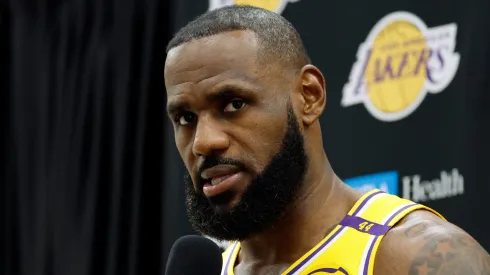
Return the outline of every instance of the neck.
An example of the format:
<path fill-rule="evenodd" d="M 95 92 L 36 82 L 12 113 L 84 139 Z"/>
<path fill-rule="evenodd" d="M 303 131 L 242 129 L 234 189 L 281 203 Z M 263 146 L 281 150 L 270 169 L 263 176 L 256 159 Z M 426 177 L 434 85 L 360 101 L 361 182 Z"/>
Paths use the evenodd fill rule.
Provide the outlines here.
<path fill-rule="evenodd" d="M 360 196 L 358 193 L 347 187 L 337 177 L 332 170 L 326 156 L 323 153 L 323 160 L 310 162 L 308 173 L 305 178 L 304 187 L 294 204 L 289 208 L 285 216 L 269 230 L 246 240 L 241 241 L 241 249 L 237 261 L 242 262 L 253 262 L 260 266 L 282 264 L 292 264 L 324 238 L 327 233 L 344 217 Z"/>

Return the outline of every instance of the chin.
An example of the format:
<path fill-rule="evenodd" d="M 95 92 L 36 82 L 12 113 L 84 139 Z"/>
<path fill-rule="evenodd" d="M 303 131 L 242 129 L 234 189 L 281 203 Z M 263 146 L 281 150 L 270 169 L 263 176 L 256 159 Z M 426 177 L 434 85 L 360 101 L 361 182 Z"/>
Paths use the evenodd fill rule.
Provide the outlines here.
<path fill-rule="evenodd" d="M 226 192 L 217 196 L 210 198 L 209 199 L 211 203 L 214 207 L 216 212 L 218 215 L 222 215 L 227 214 L 233 211 L 240 203 L 242 198 L 242 194 L 236 193 L 229 191 L 231 192 Z"/>

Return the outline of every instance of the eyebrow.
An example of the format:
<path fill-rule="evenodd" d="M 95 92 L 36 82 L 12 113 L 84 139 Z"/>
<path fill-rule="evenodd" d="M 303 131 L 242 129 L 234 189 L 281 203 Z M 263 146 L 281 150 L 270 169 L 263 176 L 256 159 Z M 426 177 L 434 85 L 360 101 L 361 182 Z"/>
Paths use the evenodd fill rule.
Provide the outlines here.
<path fill-rule="evenodd" d="M 225 99 L 231 99 L 231 97 L 239 97 L 240 95 L 251 94 L 257 94 L 259 90 L 258 86 L 252 83 L 249 88 L 239 86 L 235 84 L 224 84 L 213 89 L 209 92 L 206 92 L 205 99 L 206 102 L 210 102 L 217 101 Z M 168 103 L 167 106 L 167 112 L 169 115 L 177 113 L 183 110 L 190 109 L 190 105 L 182 100 L 176 100 Z"/>
<path fill-rule="evenodd" d="M 189 105 L 186 103 L 181 101 L 181 100 L 177 100 L 167 104 L 167 114 L 170 115 L 177 113 L 183 110 L 189 109 Z"/>
<path fill-rule="evenodd" d="M 219 86 L 211 91 L 209 92 L 205 95 L 206 101 L 214 101 L 218 100 L 227 99 L 230 97 L 237 96 L 254 93 L 255 92 L 252 91 L 256 89 L 250 88 L 240 87 L 240 86 L 232 84 L 224 84 L 226 85 Z"/>

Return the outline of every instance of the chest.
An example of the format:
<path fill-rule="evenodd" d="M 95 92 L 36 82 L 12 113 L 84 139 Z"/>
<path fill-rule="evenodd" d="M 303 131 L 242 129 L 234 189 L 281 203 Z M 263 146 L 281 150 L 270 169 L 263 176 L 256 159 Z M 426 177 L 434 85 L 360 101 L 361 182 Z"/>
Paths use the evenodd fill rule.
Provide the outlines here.
<path fill-rule="evenodd" d="M 278 275 L 296 275 L 329 274 L 348 275 L 357 274 L 370 274 L 366 271 L 374 264 L 375 244 L 382 239 L 375 236 L 376 235 L 367 234 L 346 226 L 337 226 L 325 239 L 295 262 L 290 264 L 278 264 L 266 266 L 258 266 L 253 264 L 241 263 L 234 265 L 233 258 L 228 262 L 222 275 L 246 275 L 250 274 L 257 275 L 267 275 L 271 274 Z M 237 246 L 234 252 L 238 254 L 239 247 Z"/>
<path fill-rule="evenodd" d="M 294 263 L 290 265 L 275 265 L 262 267 L 234 264 L 240 249 L 240 242 L 235 243 L 224 253 L 222 275 L 262 274 L 301 275 L 325 274 L 340 275 L 372 275 L 374 271 L 374 261 L 380 244 L 384 236 L 395 223 L 407 214 L 418 209 L 425 207 L 378 191 L 374 191 L 364 195 L 348 214 L 326 237 Z"/>

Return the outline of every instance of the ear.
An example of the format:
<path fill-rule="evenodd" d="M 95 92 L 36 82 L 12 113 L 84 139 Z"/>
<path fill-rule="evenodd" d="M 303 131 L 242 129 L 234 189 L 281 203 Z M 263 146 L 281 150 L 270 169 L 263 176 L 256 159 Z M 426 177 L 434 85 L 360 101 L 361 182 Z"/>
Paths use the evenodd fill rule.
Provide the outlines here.
<path fill-rule="evenodd" d="M 304 124 L 309 126 L 319 119 L 324 110 L 326 103 L 326 86 L 324 77 L 320 70 L 316 67 L 312 65 L 307 65 L 302 68 L 300 75 L 300 79 L 299 88 L 301 92 L 302 99 L 302 120 Z"/>

